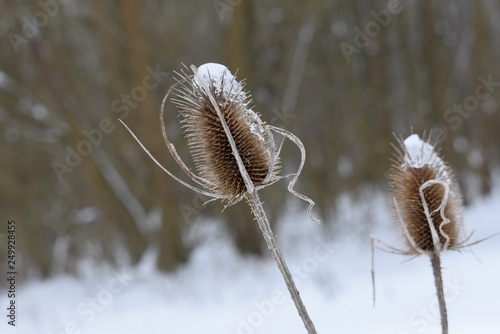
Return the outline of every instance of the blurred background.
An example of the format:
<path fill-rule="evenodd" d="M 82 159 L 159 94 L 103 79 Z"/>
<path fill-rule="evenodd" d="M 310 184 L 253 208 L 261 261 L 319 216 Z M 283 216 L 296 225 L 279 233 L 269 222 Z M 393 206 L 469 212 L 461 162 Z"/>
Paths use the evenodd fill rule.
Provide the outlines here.
<path fill-rule="evenodd" d="M 456 173 L 467 202 L 491 192 L 491 180 L 500 165 L 500 111 L 500 2 L 495 0 L 463 1 L 299 1 L 275 0 L 256 2 L 244 0 L 186 1 L 55 1 L 0 1 L 0 6 L 0 220 L 16 219 L 19 242 L 17 248 L 18 269 L 23 278 L 44 278 L 63 273 L 78 274 L 82 263 L 105 263 L 114 266 L 137 263 L 149 251 L 156 253 L 156 267 L 162 271 L 171 271 L 187 261 L 196 242 L 189 237 L 191 228 L 205 219 L 214 218 L 224 226 L 239 251 L 245 255 L 266 255 L 261 236 L 245 202 L 222 211 L 221 203 L 202 204 L 206 199 L 181 186 L 156 167 L 116 119 L 123 119 L 163 164 L 180 175 L 161 138 L 158 116 L 161 101 L 183 64 L 223 63 L 247 83 L 255 108 L 266 122 L 293 132 L 304 142 L 308 158 L 296 188 L 317 202 L 314 211 L 329 226 L 336 226 L 335 211 L 358 209 L 337 204 L 342 196 L 362 199 L 374 191 L 385 191 L 394 135 L 429 132 Z M 283 181 L 261 192 L 271 220 L 278 223 L 291 206 L 307 208 L 285 191 L 287 183 Z M 299 161 L 299 153 L 290 144 L 282 153 L 286 173 L 294 171 Z M 170 135 L 183 156 L 187 154 L 179 128 L 169 126 Z M 6 247 L 1 248 L 0 266 L 6 265 Z M 369 228 L 370 220 L 355 222 L 360 229 Z M 174 109 L 169 106 L 171 120 L 175 119 Z"/>

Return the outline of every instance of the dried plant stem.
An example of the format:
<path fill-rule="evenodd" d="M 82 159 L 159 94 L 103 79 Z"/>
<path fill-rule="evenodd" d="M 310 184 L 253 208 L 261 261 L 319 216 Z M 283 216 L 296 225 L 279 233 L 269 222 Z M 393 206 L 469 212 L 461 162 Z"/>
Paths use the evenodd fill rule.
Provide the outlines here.
<path fill-rule="evenodd" d="M 308 212 L 309 216 L 314 202 L 307 197 L 295 191 L 293 187 L 303 166 L 305 158 L 305 150 L 299 139 L 292 134 L 282 129 L 267 125 L 250 109 L 247 109 L 246 95 L 238 93 L 243 87 L 240 83 L 234 82 L 234 78 L 222 64 L 205 64 L 202 71 L 191 65 L 192 76 L 187 75 L 168 91 L 162 103 L 160 118 L 163 137 L 171 154 L 179 165 L 193 181 L 206 189 L 200 189 L 181 180 L 175 176 L 157 162 L 132 132 L 128 129 L 141 146 L 162 169 L 181 183 L 193 190 L 211 197 L 225 199 L 231 205 L 243 198 L 247 199 L 273 257 L 284 279 L 292 299 L 309 334 L 317 333 L 302 301 L 300 295 L 275 239 L 257 191 L 279 179 L 276 174 L 278 150 L 276 151 L 272 131 L 279 133 L 297 145 L 301 153 L 301 164 L 288 186 L 288 190 L 297 197 L 309 203 Z M 184 122 L 188 131 L 188 144 L 191 148 L 194 161 L 198 164 L 197 168 L 202 171 L 201 176 L 195 174 L 184 163 L 177 153 L 174 146 L 167 138 L 163 116 L 165 102 L 176 85 L 188 80 L 192 77 L 191 87 L 182 87 L 177 102 L 185 115 Z M 209 137 L 193 140 L 192 136 L 200 136 L 209 132 Z M 239 106 L 235 106 L 234 97 L 236 93 L 240 94 L 237 100 Z M 212 78 L 209 69 L 215 70 Z M 219 82 L 213 80 L 220 77 Z M 232 154 L 228 154 L 229 147 Z M 236 161 L 237 171 L 234 167 Z M 311 217 L 316 222 L 320 222 Z M 228 83 L 231 87 L 227 88 Z"/>
<path fill-rule="evenodd" d="M 247 194 L 247 199 L 249 204 L 261 230 L 267 245 L 271 252 L 284 279 L 292 299 L 305 326 L 309 334 L 315 334 L 317 333 L 313 323 L 310 318 L 302 301 L 298 290 L 294 282 L 291 274 L 282 255 L 273 233 L 260 199 L 256 190 Z"/>
<path fill-rule="evenodd" d="M 435 280 L 436 289 L 439 305 L 441 320 L 442 334 L 448 334 L 448 326 L 447 313 L 444 295 L 444 291 L 442 277 L 441 268 L 440 257 L 438 252 L 432 252 L 431 256 L 430 254 L 431 263 Z"/>

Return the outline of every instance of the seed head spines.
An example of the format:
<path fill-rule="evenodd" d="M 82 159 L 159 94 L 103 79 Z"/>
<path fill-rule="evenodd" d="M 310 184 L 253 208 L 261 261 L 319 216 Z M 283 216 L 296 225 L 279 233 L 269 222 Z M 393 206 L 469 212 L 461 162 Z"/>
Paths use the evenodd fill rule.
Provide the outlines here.
<path fill-rule="evenodd" d="M 262 185 L 271 178 L 276 176 L 279 169 L 279 160 L 272 161 L 274 146 L 271 136 L 266 133 L 264 129 L 265 124 L 255 112 L 249 107 L 250 97 L 244 90 L 244 84 L 238 82 L 225 67 L 212 74 L 208 68 L 199 67 L 197 75 L 185 81 L 182 88 L 175 90 L 176 97 L 171 100 L 178 108 L 182 117 L 181 121 L 188 143 L 195 167 L 199 175 L 214 185 L 211 190 L 229 201 L 233 200 L 244 195 L 247 189 L 243 178 L 241 174 L 229 140 L 222 125 L 216 110 L 210 99 L 209 93 L 214 97 L 234 140 L 239 155 L 254 186 Z M 205 92 L 201 79 L 208 85 L 209 92 Z M 183 72 L 183 78 L 189 77 Z"/>

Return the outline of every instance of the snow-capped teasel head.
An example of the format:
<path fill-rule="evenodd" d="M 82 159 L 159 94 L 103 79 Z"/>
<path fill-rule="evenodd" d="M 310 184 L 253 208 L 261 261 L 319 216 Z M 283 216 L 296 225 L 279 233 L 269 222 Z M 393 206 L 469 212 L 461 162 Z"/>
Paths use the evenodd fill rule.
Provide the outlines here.
<path fill-rule="evenodd" d="M 177 91 L 177 97 L 173 102 L 180 112 L 195 166 L 201 177 L 206 180 L 211 189 L 223 198 L 230 202 L 238 198 L 254 187 L 261 186 L 275 178 L 279 169 L 279 160 L 275 159 L 275 147 L 272 135 L 264 130 L 265 125 L 257 114 L 249 109 L 249 95 L 243 91 L 244 85 L 238 81 L 225 66 L 212 63 L 200 66 L 201 70 L 192 65 L 193 80 L 188 80 L 186 85 L 192 84 L 189 91 L 194 91 L 194 96 L 185 96 L 186 89 Z"/>
<path fill-rule="evenodd" d="M 313 222 L 320 222 L 311 216 L 311 210 L 314 204 L 312 200 L 292 189 L 304 165 L 305 150 L 299 139 L 288 131 L 267 124 L 249 107 L 251 95 L 244 91 L 244 84 L 238 81 L 224 65 L 209 63 L 197 68 L 193 65 L 178 73 L 179 77 L 164 97 L 160 112 L 160 124 L 164 140 L 170 152 L 177 163 L 196 185 L 182 181 L 161 165 L 148 151 L 126 125 L 122 122 L 135 139 L 154 161 L 160 167 L 177 181 L 195 191 L 215 199 L 222 199 L 229 206 L 244 198 L 246 199 L 263 235 L 265 241 L 282 275 L 294 303 L 308 333 L 317 334 L 314 325 L 307 312 L 290 272 L 287 267 L 257 191 L 286 176 L 280 176 L 280 148 L 274 146 L 273 132 L 279 134 L 295 143 L 301 152 L 301 161 L 288 186 L 288 191 L 297 197 L 309 203 L 308 213 Z M 172 93 L 171 103 L 176 107 L 196 172 L 192 171 L 179 156 L 174 146 L 168 138 L 164 121 L 165 105 Z"/>
<path fill-rule="evenodd" d="M 473 233 L 466 236 L 463 227 L 463 209 L 459 187 L 450 169 L 428 139 L 421 140 L 418 135 L 413 134 L 404 140 L 398 138 L 399 146 L 393 145 L 396 150 L 391 169 L 388 175 L 389 187 L 389 198 L 393 213 L 393 220 L 401 238 L 405 245 L 400 248 L 392 246 L 375 237 L 371 237 L 372 257 L 372 268 L 371 272 L 373 289 L 373 300 L 375 304 L 375 285 L 374 252 L 375 248 L 388 252 L 408 256 L 412 258 L 422 255 L 428 256 L 432 266 L 441 318 L 442 334 L 448 334 L 448 321 L 442 276 L 440 256 L 442 252 L 450 250 L 459 250 L 483 241 L 487 238 L 470 243 L 466 243 Z M 374 242 L 378 242 L 380 246 L 376 246 Z"/>
<path fill-rule="evenodd" d="M 170 152 L 180 167 L 198 185 L 191 185 L 179 179 L 163 168 L 168 174 L 191 189 L 215 199 L 219 198 L 230 205 L 244 198 L 250 193 L 265 187 L 287 176 L 280 176 L 281 168 L 279 154 L 281 149 L 275 145 L 273 132 L 286 137 L 296 144 L 301 153 L 301 161 L 289 184 L 288 189 L 292 194 L 309 203 L 308 211 L 309 215 L 314 204 L 312 200 L 292 189 L 302 169 L 305 157 L 305 149 L 297 137 L 285 130 L 269 125 L 261 119 L 260 115 L 251 109 L 251 95 L 245 91 L 245 83 L 237 79 L 226 66 L 215 63 L 206 63 L 197 68 L 193 65 L 186 67 L 177 73 L 177 81 L 167 93 L 163 101 L 160 114 L 160 124 L 164 140 Z M 165 127 L 164 114 L 166 101 L 171 101 L 178 111 L 196 173 L 185 164 L 168 138 Z M 311 217 L 314 222 L 319 221 Z M 156 160 L 150 155 L 157 164 Z"/>

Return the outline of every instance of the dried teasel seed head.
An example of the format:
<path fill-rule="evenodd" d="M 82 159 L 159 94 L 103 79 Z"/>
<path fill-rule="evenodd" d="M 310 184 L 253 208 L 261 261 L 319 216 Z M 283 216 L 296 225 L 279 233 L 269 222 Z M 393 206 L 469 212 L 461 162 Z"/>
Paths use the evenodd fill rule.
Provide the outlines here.
<path fill-rule="evenodd" d="M 275 156 L 275 147 L 272 134 L 265 124 L 250 106 L 251 100 L 250 96 L 244 89 L 244 83 L 238 81 L 224 65 L 209 63 L 201 66 L 197 69 L 193 67 L 192 73 L 181 72 L 179 81 L 180 85 L 176 90 L 172 101 L 177 107 L 181 116 L 181 121 L 196 170 L 201 178 L 206 181 L 205 185 L 209 191 L 228 201 L 232 201 L 244 195 L 247 190 L 246 185 L 228 137 L 213 101 L 210 97 L 214 98 L 232 137 L 238 153 L 252 183 L 256 188 L 276 179 L 279 169 L 279 160 Z"/>
<path fill-rule="evenodd" d="M 422 141 L 417 134 L 413 134 L 404 141 L 400 141 L 401 151 L 396 147 L 397 152 L 389 176 L 390 197 L 395 220 L 408 249 L 406 254 L 411 255 L 427 254 L 458 248 L 462 245 L 463 231 L 462 205 L 460 190 L 451 170 L 428 141 Z"/>
<path fill-rule="evenodd" d="M 196 192 L 213 199 L 221 199 L 231 205 L 246 197 L 259 221 L 265 219 L 257 191 L 283 178 L 291 177 L 287 188 L 290 193 L 309 204 L 307 211 L 312 221 L 320 223 L 318 219 L 312 217 L 311 211 L 315 203 L 308 197 L 298 192 L 294 188 L 305 162 L 306 152 L 301 140 L 290 132 L 263 122 L 250 106 L 250 95 L 244 91 L 244 83 L 238 81 L 224 65 L 209 63 L 196 68 L 194 65 L 179 74 L 180 78 L 168 91 L 162 101 L 160 112 L 160 125 L 164 141 L 173 158 L 178 165 L 195 184 L 183 180 L 175 175 L 162 165 L 149 151 L 134 133 L 124 122 L 120 121 L 150 158 L 166 173 L 181 184 Z M 170 100 L 177 108 L 197 173 L 193 172 L 179 155 L 173 143 L 169 140 L 165 124 L 165 103 Z M 277 148 L 274 143 L 273 132 L 292 142 L 300 151 L 300 162 L 295 173 L 280 177 L 280 157 L 281 145 Z"/>

